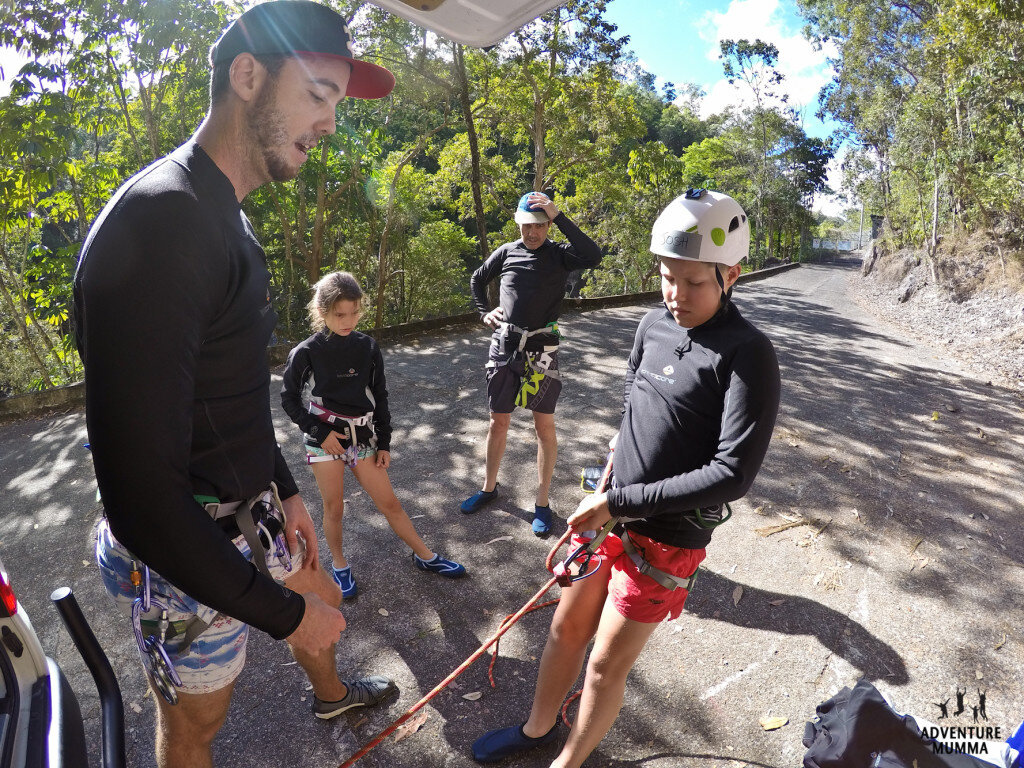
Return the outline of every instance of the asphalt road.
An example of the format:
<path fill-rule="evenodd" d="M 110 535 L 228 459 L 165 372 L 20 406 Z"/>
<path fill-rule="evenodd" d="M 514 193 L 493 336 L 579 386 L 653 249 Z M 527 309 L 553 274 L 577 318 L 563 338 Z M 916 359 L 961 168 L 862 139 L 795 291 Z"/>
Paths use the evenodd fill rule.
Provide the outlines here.
<path fill-rule="evenodd" d="M 783 399 L 778 427 L 762 473 L 731 521 L 717 532 L 685 615 L 658 628 L 630 678 L 622 714 L 587 766 L 793 767 L 800 764 L 803 725 L 818 704 L 863 675 L 890 696 L 900 710 L 936 720 L 940 703 L 966 688 L 966 712 L 942 722 L 969 726 L 980 693 L 985 693 L 987 722 L 1006 737 L 1022 718 L 1024 543 L 1020 534 L 1024 416 L 1019 395 L 980 382 L 937 348 L 916 344 L 853 305 L 846 288 L 859 275 L 853 263 L 804 267 L 737 288 L 736 303 L 774 339 L 782 365 Z M 396 678 L 402 694 L 381 708 L 321 722 L 311 717 L 305 679 L 282 644 L 254 633 L 227 723 L 214 748 L 217 766 L 336 766 L 448 674 L 548 579 L 542 563 L 550 545 L 530 535 L 534 448 L 528 417 L 515 416 L 501 479 L 508 493 L 487 511 L 466 518 L 456 507 L 480 482 L 486 421 L 481 381 L 487 334 L 482 327 L 388 346 L 384 354 L 395 424 L 392 481 L 426 543 L 467 563 L 472 575 L 457 583 L 416 571 L 407 552 L 349 477 L 345 542 L 363 593 L 344 609 L 349 625 L 338 648 L 339 668 L 350 674 L 383 673 Z M 92 682 L 47 599 L 54 587 L 71 584 L 119 676 L 126 707 L 130 765 L 151 767 L 153 703 L 147 693 L 127 621 L 114 613 L 101 589 L 90 536 L 98 515 L 81 411 L 0 425 L 0 554 L 48 652 L 64 667 L 82 702 L 91 741 L 98 741 L 99 708 Z M 484 730 L 524 720 L 551 609 L 531 613 L 504 637 L 493 690 L 483 658 L 430 704 L 421 730 L 399 742 L 390 739 L 359 762 L 360 766 L 472 766 L 468 745 Z M 617 428 L 623 366 L 637 323 L 649 305 L 565 315 L 561 362 L 567 381 L 558 413 L 560 448 L 552 505 L 565 512 L 579 503 L 579 467 L 600 463 L 606 441 Z M 277 409 L 278 433 L 316 520 L 321 504 L 311 476 L 302 466 L 300 435 Z M 532 768 L 549 765 L 555 746 L 508 764 Z M 757 721 L 767 715 L 784 717 L 788 725 L 765 732 Z M 766 528 L 800 523 L 768 536 Z"/>

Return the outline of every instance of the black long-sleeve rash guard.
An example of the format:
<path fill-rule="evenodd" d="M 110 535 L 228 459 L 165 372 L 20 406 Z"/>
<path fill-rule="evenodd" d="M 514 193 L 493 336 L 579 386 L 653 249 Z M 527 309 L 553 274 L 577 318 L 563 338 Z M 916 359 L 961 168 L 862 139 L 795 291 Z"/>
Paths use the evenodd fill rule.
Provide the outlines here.
<path fill-rule="evenodd" d="M 276 320 L 269 298 L 269 276 L 264 255 L 226 177 L 199 146 L 190 142 L 129 180 L 106 206 L 87 236 L 75 276 L 76 341 L 85 365 L 87 422 L 96 475 L 113 535 L 135 556 L 198 601 L 282 639 L 299 625 L 306 607 L 302 597 L 259 573 L 241 554 L 193 497 L 198 494 L 230 501 L 251 497 L 276 481 L 283 498 L 298 492 L 276 443 L 270 409 L 266 347 Z"/>
<path fill-rule="evenodd" d="M 613 470 L 616 487 L 607 494 L 612 515 L 641 519 L 625 523 L 626 528 L 666 544 L 687 548 L 704 548 L 710 540 L 712 531 L 694 525 L 692 511 L 742 498 L 752 484 L 767 451 L 779 406 L 780 382 L 778 363 L 771 340 L 742 317 L 730 301 L 708 322 L 689 330 L 678 325 L 667 308 L 654 310 L 641 319 L 627 366 L 623 418 L 614 454 Z"/>
<path fill-rule="evenodd" d="M 475 306 L 482 316 L 490 312 L 486 286 L 500 274 L 499 306 L 504 310 L 504 321 L 528 330 L 538 329 L 558 319 L 568 274 L 577 269 L 597 267 L 603 257 L 600 248 L 569 219 L 561 211 L 553 221 L 568 239 L 568 244 L 546 240 L 535 252 L 526 248 L 521 239 L 499 246 L 471 276 L 471 289 Z"/>
<path fill-rule="evenodd" d="M 313 401 L 336 413 L 356 417 L 372 411 L 378 449 L 389 451 L 392 431 L 382 354 L 374 338 L 355 331 L 345 337 L 322 330 L 304 340 L 290 352 L 283 380 L 281 399 L 283 407 L 293 422 L 303 430 L 308 445 L 320 446 L 332 430 L 338 431 L 337 427 L 322 421 L 303 407 L 302 393 L 308 382 Z"/>

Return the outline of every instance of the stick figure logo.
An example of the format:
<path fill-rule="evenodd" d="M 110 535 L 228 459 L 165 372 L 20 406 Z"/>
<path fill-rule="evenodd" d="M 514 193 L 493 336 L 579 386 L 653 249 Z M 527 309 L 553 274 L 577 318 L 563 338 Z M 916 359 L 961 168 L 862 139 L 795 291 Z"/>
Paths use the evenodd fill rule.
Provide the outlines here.
<path fill-rule="evenodd" d="M 978 689 L 977 694 L 977 704 L 972 704 L 970 708 L 973 719 L 976 724 L 980 720 L 987 720 L 986 703 L 986 692 Z M 957 685 L 956 692 L 956 706 L 951 716 L 959 716 L 967 711 L 965 700 L 969 691 L 966 687 L 962 690 Z M 939 720 L 950 718 L 948 705 L 953 697 L 947 697 L 944 701 L 932 703 L 940 710 Z"/>

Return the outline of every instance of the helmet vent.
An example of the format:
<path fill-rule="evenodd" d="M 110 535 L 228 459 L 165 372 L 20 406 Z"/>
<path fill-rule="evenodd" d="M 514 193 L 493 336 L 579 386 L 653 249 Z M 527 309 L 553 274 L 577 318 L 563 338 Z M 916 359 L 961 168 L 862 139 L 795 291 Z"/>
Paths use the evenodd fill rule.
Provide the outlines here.
<path fill-rule="evenodd" d="M 729 226 L 728 231 L 731 232 L 739 228 L 741 222 L 740 221 L 739 217 L 734 217 L 731 221 Z"/>

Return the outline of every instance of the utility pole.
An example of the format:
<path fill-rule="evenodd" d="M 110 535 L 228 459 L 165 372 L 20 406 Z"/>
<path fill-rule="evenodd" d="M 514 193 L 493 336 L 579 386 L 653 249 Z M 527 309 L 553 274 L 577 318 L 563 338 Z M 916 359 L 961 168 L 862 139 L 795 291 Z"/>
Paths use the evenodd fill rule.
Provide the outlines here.
<path fill-rule="evenodd" d="M 858 252 L 862 247 L 862 239 L 864 220 L 864 203 L 862 199 L 860 217 L 860 221 L 858 237 Z"/>

